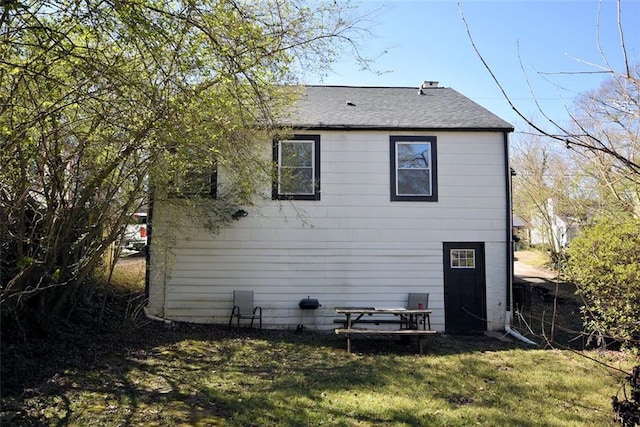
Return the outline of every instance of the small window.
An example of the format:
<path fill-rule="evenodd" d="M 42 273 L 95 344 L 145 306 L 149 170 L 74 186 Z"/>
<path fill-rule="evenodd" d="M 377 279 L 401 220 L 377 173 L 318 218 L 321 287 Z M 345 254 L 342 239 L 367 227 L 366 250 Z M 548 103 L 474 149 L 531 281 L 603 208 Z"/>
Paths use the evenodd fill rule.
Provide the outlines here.
<path fill-rule="evenodd" d="M 215 172 L 201 173 L 191 172 L 187 173 L 184 179 L 185 195 L 193 195 L 208 196 L 212 198 L 215 198 L 217 194 L 217 173 Z"/>
<path fill-rule="evenodd" d="M 451 268 L 475 268 L 475 249 L 452 249 L 450 252 Z"/>
<path fill-rule="evenodd" d="M 273 188 L 273 199 L 307 200 L 320 200 L 320 135 L 296 135 L 288 139 L 275 141 L 273 151 L 274 161 L 277 165 L 277 176 Z"/>
<path fill-rule="evenodd" d="M 171 184 L 173 188 L 171 190 L 172 194 L 177 197 L 198 197 L 217 198 L 217 168 L 215 164 L 212 171 L 207 171 L 207 172 L 191 170 L 180 174 Z"/>
<path fill-rule="evenodd" d="M 436 136 L 390 136 L 391 177 L 391 201 L 437 201 Z"/>

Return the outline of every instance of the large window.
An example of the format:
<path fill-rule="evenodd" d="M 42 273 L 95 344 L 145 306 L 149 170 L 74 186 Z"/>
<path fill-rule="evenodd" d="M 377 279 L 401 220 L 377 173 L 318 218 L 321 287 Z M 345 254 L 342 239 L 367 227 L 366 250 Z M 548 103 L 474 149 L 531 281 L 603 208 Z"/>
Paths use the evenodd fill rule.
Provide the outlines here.
<path fill-rule="evenodd" d="M 391 178 L 391 201 L 437 201 L 437 173 L 436 150 L 436 136 L 390 136 Z"/>
<path fill-rule="evenodd" d="M 274 142 L 273 154 L 277 167 L 277 176 L 273 188 L 273 199 L 309 200 L 320 200 L 320 135 L 296 135 L 291 138 Z"/>

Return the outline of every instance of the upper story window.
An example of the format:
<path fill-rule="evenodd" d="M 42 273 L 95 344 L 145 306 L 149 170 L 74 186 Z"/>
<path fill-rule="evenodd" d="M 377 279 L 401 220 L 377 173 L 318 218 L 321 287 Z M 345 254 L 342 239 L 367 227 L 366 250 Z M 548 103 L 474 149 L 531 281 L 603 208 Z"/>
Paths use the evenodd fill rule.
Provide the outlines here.
<path fill-rule="evenodd" d="M 210 170 L 204 171 L 191 169 L 175 175 L 177 177 L 170 183 L 170 193 L 175 197 L 183 197 L 192 198 L 196 197 L 217 198 L 217 166 L 214 162 Z"/>
<path fill-rule="evenodd" d="M 436 136 L 390 136 L 391 178 L 391 201 L 438 201 L 437 186 Z"/>
<path fill-rule="evenodd" d="M 296 135 L 290 138 L 274 142 L 273 152 L 274 160 L 277 165 L 277 176 L 273 188 L 273 199 L 307 200 L 320 200 L 320 135 Z"/>
<path fill-rule="evenodd" d="M 188 185 L 187 190 L 190 195 L 199 195 L 199 196 L 215 198 L 217 197 L 217 168 L 210 172 L 203 172 L 199 173 L 195 172 L 190 172 L 186 174 L 185 181 Z"/>

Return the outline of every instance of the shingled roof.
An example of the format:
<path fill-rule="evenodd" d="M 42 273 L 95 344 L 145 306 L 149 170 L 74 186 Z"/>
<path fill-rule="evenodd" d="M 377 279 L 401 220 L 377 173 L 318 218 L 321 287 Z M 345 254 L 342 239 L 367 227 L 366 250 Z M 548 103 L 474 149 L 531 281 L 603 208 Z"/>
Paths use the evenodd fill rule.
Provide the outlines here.
<path fill-rule="evenodd" d="M 423 129 L 472 130 L 490 130 L 513 131 L 513 126 L 481 106 L 451 88 L 437 87 L 430 87 L 419 90 L 419 87 L 363 87 L 341 86 L 314 86 L 302 87 L 303 94 L 294 111 L 284 124 L 298 128 L 323 129 L 396 129 L 416 130 Z"/>

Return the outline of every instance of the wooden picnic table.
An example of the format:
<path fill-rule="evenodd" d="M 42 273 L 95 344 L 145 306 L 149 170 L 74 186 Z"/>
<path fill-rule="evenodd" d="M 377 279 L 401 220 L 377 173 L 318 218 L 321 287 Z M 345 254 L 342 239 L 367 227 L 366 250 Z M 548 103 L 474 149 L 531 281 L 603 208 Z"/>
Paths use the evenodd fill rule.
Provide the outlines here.
<path fill-rule="evenodd" d="M 434 334 L 437 332 L 431 329 L 430 318 L 431 310 L 422 308 L 414 309 L 410 309 L 399 307 L 335 307 L 335 313 L 344 315 L 344 318 L 334 320 L 335 323 L 342 323 L 344 327 L 335 329 L 335 333 L 339 335 L 345 335 L 347 340 L 347 352 L 351 352 L 351 335 L 367 336 L 386 335 L 417 336 L 420 354 L 423 354 L 422 336 Z M 361 328 L 357 325 L 368 324 L 388 324 L 391 323 L 399 324 L 400 328 L 395 330 L 367 328 Z M 389 318 L 389 314 L 395 316 L 395 318 Z M 422 329 L 418 328 L 421 322 Z"/>

